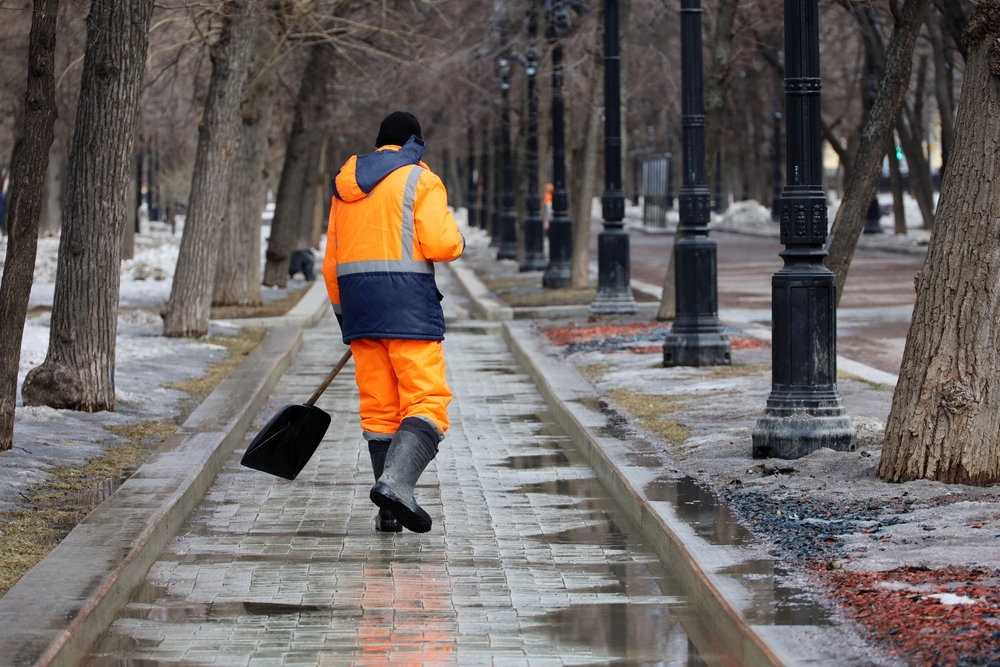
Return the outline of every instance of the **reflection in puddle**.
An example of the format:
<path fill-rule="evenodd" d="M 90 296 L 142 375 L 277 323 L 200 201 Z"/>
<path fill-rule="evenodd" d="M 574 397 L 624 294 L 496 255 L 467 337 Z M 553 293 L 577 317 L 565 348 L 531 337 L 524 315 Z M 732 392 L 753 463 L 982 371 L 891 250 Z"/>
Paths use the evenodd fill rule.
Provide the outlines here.
<path fill-rule="evenodd" d="M 740 545 L 753 543 L 754 539 L 750 531 L 740 524 L 728 505 L 721 502 L 714 492 L 699 485 L 690 477 L 677 478 L 661 478 L 647 484 L 643 490 L 649 501 L 659 501 L 671 503 L 678 517 L 693 527 L 696 534 L 712 544 L 719 545 Z"/>
<path fill-rule="evenodd" d="M 719 570 L 718 574 L 734 577 L 739 579 L 743 586 L 753 593 L 754 604 L 744 610 L 746 620 L 752 624 L 797 625 L 829 625 L 834 624 L 828 611 L 809 590 L 786 584 L 789 578 L 787 569 L 775 566 L 773 561 L 766 559 L 754 559 Z"/>
<path fill-rule="evenodd" d="M 518 470 L 537 469 L 569 465 L 570 461 L 562 450 L 552 453 L 546 454 L 519 456 L 514 456 L 508 457 L 507 461 L 501 464 L 502 466 Z"/>
<path fill-rule="evenodd" d="M 537 631 L 545 634 L 554 646 L 563 648 L 566 656 L 583 654 L 599 659 L 606 658 L 611 660 L 592 664 L 633 665 L 687 665 L 692 647 L 678 619 L 671 612 L 673 605 L 659 604 L 610 603 L 606 604 L 579 605 L 534 618 L 539 624 Z"/>

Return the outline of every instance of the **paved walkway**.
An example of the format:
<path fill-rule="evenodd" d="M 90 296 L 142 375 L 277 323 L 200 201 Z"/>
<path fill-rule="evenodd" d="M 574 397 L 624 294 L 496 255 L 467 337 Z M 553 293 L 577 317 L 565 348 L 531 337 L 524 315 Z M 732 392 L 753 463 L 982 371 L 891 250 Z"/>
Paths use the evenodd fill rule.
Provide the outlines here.
<path fill-rule="evenodd" d="M 469 665 L 702 665 L 680 624 L 691 616 L 653 552 L 642 545 L 637 529 L 617 518 L 620 513 L 569 442 L 546 416 L 544 401 L 516 364 L 499 335 L 450 333 L 444 346 L 455 400 L 451 407 L 452 427 L 438 457 L 421 480 L 416 494 L 435 521 L 431 533 L 383 535 L 375 532 L 368 491 L 374 480 L 358 424 L 356 388 L 349 373 L 334 383 L 318 404 L 334 418 L 324 443 L 298 480 L 291 483 L 239 467 L 240 450 L 230 459 L 207 496 L 147 575 L 146 581 L 86 662 L 90 666 L 167 664 L 264 665 L 428 664 Z M 343 349 L 335 322 L 327 320 L 307 333 L 304 348 L 257 419 L 260 426 L 280 404 L 304 401 Z M 456 291 L 447 274 L 439 277 L 450 300 Z"/>

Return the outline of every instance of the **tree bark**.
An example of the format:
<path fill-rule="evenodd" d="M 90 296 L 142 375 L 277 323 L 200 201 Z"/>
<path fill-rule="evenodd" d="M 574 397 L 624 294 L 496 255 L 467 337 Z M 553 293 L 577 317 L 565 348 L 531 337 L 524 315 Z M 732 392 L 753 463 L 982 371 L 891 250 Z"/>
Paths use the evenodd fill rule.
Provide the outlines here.
<path fill-rule="evenodd" d="M 226 215 L 234 163 L 240 154 L 240 142 L 242 138 L 242 116 L 240 112 L 248 71 L 247 63 L 251 58 L 260 17 L 249 0 L 227 0 L 225 7 L 226 16 L 220 36 L 211 49 L 212 73 L 199 134 L 188 209 L 170 298 L 164 310 L 164 335 L 171 337 L 201 337 L 208 331 L 215 273 L 221 235 L 222 221 Z"/>
<path fill-rule="evenodd" d="M 328 102 L 328 85 L 334 66 L 335 50 L 329 43 L 319 42 L 311 47 L 310 57 L 301 82 L 296 104 L 292 129 L 287 145 L 267 251 L 263 285 L 282 287 L 287 286 L 289 258 L 299 238 L 303 202 L 301 196 L 307 180 L 307 168 L 311 149 L 315 139 L 314 132 Z"/>
<path fill-rule="evenodd" d="M 707 181 L 714 190 L 717 168 L 716 157 L 720 144 L 727 98 L 731 80 L 731 64 L 735 31 L 735 18 L 740 0 L 720 0 L 717 8 L 715 30 L 712 46 L 710 71 L 704 82 L 705 128 L 705 148 Z"/>
<path fill-rule="evenodd" d="M 600 59 L 596 58 L 590 79 L 591 101 L 587 111 L 585 137 L 582 145 L 574 154 L 573 183 L 575 187 L 571 202 L 573 246 L 571 261 L 570 287 L 574 289 L 584 289 L 589 286 L 590 264 L 590 233 L 592 214 L 593 199 L 597 192 L 597 174 L 602 122 L 604 77 L 603 64 Z"/>
<path fill-rule="evenodd" d="M 890 173 L 890 180 L 893 198 L 894 226 L 894 230 L 895 234 L 906 235 L 907 231 L 903 183 L 896 151 L 896 147 L 895 136 L 890 137 L 890 145 L 887 153 Z"/>
<path fill-rule="evenodd" d="M 255 306 L 261 303 L 260 233 L 262 212 L 266 203 L 265 171 L 270 145 L 268 137 L 272 114 L 276 98 L 276 74 L 273 69 L 264 71 L 277 41 L 274 26 L 260 25 L 255 40 L 254 57 L 249 60 L 247 89 L 242 104 L 242 122 L 240 147 L 235 168 L 232 175 L 228 203 L 220 241 L 214 281 L 212 306 Z"/>
<path fill-rule="evenodd" d="M 59 0 L 35 0 L 29 40 L 29 59 L 22 149 L 12 167 L 5 229 L 9 233 L 2 281 L 0 285 L 0 451 L 11 450 L 12 444 L 20 352 L 36 257 L 39 219 L 41 209 L 44 183 L 57 113 L 54 78 L 57 15 Z"/>
<path fill-rule="evenodd" d="M 829 255 L 825 263 L 837 276 L 837 302 L 841 298 L 852 258 L 881 175 L 882 160 L 886 153 L 892 130 L 897 124 L 900 110 L 910 79 L 914 45 L 931 0 L 906 0 L 901 12 L 901 16 L 894 29 L 885 56 L 885 64 L 876 98 L 863 130 L 855 161 L 842 203 L 833 224 Z"/>
<path fill-rule="evenodd" d="M 73 141 L 71 148 L 48 351 L 43 364 L 29 372 L 22 388 L 23 403 L 94 412 L 115 409 L 114 376 L 121 259 L 121 240 L 124 226 L 133 222 L 128 186 L 133 162 L 138 110 L 148 42 L 147 36 L 154 0 L 106 0 L 92 3 L 87 20 L 87 39 Z"/>
<path fill-rule="evenodd" d="M 969 51 L 964 86 L 956 120 L 954 152 L 942 186 L 939 210 L 940 222 L 932 235 L 925 266 L 916 279 L 917 298 L 888 422 L 878 474 L 884 481 L 902 482 L 922 478 L 954 483 L 990 485 L 1000 481 L 1000 447 L 996 447 L 1000 424 L 1000 392 L 995 378 L 1000 374 L 1000 289 L 996 269 L 1000 255 L 1000 191 L 996 176 L 1000 169 L 1000 0 L 982 0 L 963 36 Z"/>

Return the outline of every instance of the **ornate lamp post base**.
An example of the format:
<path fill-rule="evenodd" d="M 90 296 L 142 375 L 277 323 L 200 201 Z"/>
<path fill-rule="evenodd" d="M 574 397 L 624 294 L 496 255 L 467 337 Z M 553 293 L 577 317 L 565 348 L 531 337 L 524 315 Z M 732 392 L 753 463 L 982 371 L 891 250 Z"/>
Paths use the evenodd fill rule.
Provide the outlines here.
<path fill-rule="evenodd" d="M 758 421 L 752 433 L 752 457 L 757 458 L 800 458 L 824 447 L 839 451 L 855 451 L 856 433 L 836 388 L 836 276 L 821 263 L 826 252 L 820 248 L 814 250 L 791 248 L 779 253 L 787 264 L 772 277 L 772 391 L 767 401 L 764 415 Z M 812 198 L 816 215 L 814 227 L 800 225 L 797 230 L 808 238 L 809 229 L 816 228 L 818 239 L 825 230 L 825 203 L 820 192 L 814 192 Z M 797 199 L 786 191 L 784 198 L 782 228 L 784 239 L 788 238 L 792 223 L 785 215 L 789 210 L 805 209 L 808 198 Z"/>
<path fill-rule="evenodd" d="M 731 365 L 731 345 L 727 335 L 720 333 L 676 333 L 672 332 L 666 336 L 664 344 L 664 358 L 663 363 L 664 367 L 703 366 Z"/>
<path fill-rule="evenodd" d="M 837 415 L 817 415 L 815 410 L 803 409 L 799 412 L 793 412 L 785 416 L 771 415 L 768 408 L 768 414 L 758 419 L 752 434 L 753 449 L 752 454 L 754 459 L 767 458 L 798 459 L 824 447 L 837 451 L 850 452 L 856 450 L 856 437 L 851 418 L 843 414 Z M 841 406 L 838 411 L 844 412 Z"/>
<path fill-rule="evenodd" d="M 596 315 L 635 314 L 638 310 L 630 285 L 630 260 L 629 236 L 621 227 L 612 227 L 600 233 L 598 239 L 599 288 L 596 300 L 590 305 L 589 312 Z"/>

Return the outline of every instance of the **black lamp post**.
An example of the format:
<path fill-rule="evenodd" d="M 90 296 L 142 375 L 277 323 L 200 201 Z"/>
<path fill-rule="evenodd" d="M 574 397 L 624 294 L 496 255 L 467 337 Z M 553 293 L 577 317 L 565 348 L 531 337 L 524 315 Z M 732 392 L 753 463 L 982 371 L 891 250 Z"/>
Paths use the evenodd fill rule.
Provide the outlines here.
<path fill-rule="evenodd" d="M 702 63 L 702 15 L 701 0 L 681 0 L 682 92 L 683 163 L 684 179 L 679 198 L 679 219 L 678 236 L 674 250 L 676 317 L 664 344 L 664 366 L 703 366 L 726 365 L 731 363 L 731 346 L 718 318 L 716 243 L 709 238 L 710 195 L 705 176 L 705 155 L 704 138 L 705 128 Z"/>
<path fill-rule="evenodd" d="M 722 169 L 722 157 L 721 148 L 717 149 L 716 162 L 715 197 L 715 210 L 716 214 L 721 215 L 725 213 L 726 207 L 723 194 Z"/>
<path fill-rule="evenodd" d="M 773 188 L 772 211 L 772 218 L 774 222 L 778 222 L 780 217 L 780 207 L 782 192 L 782 173 L 781 164 L 782 152 L 781 129 L 782 113 L 777 109 L 774 114 L 773 157 Z"/>
<path fill-rule="evenodd" d="M 674 209 L 675 192 L 674 185 L 674 175 L 673 136 L 672 127 L 668 129 L 667 166 L 667 181 L 666 204 L 666 208 L 669 212 Z"/>
<path fill-rule="evenodd" d="M 489 134 L 488 129 L 484 126 L 482 136 L 482 150 L 480 156 L 479 185 L 480 185 L 481 205 L 479 208 L 479 227 L 488 233 L 490 232 L 490 187 L 491 179 L 489 143 Z"/>
<path fill-rule="evenodd" d="M 492 167 L 493 178 L 491 184 L 491 190 L 490 233 L 491 238 L 490 247 L 498 247 L 500 243 L 501 192 L 502 188 L 502 147 L 501 130 L 493 128 Z"/>
<path fill-rule="evenodd" d="M 527 80 L 527 176 L 528 182 L 524 231 L 524 255 L 519 267 L 520 271 L 544 270 L 548 264 L 544 250 L 544 224 L 541 216 L 538 186 L 539 172 L 538 149 L 538 99 L 536 87 L 536 78 L 538 67 L 537 28 L 538 0 L 528 0 L 527 25 L 529 43 L 525 65 Z"/>
<path fill-rule="evenodd" d="M 841 451 L 855 450 L 856 433 L 839 397 L 836 380 L 836 276 L 823 265 L 827 232 L 827 205 L 822 185 L 822 141 L 820 128 L 821 90 L 819 53 L 818 0 L 785 0 L 787 182 L 780 201 L 780 238 L 786 249 L 780 255 L 786 264 L 772 277 L 772 390 L 763 416 L 758 421 L 752 435 L 754 458 L 799 458 L 823 447 Z"/>
<path fill-rule="evenodd" d="M 509 92 L 510 84 L 510 62 L 505 58 L 501 58 L 498 63 L 501 78 L 502 108 L 501 131 L 503 181 L 502 208 L 499 231 L 499 248 L 497 259 L 517 259 L 517 217 L 513 189 L 513 170 L 511 146 Z"/>
<path fill-rule="evenodd" d="M 466 199 L 467 203 L 467 218 L 469 227 L 475 228 L 478 224 L 479 214 L 477 184 L 476 161 L 474 137 L 474 127 L 470 124 L 467 129 L 468 150 L 467 163 L 468 179 L 467 183 L 468 187 Z"/>
<path fill-rule="evenodd" d="M 548 231 L 549 241 L 549 262 L 543 275 L 543 287 L 548 288 L 566 288 L 570 283 L 570 270 L 572 255 L 572 224 L 568 216 L 568 197 L 566 188 L 564 118 L 564 103 L 562 91 L 563 73 L 561 33 L 554 12 L 550 7 L 547 18 L 547 28 L 546 35 L 553 43 L 552 58 L 552 145 L 553 167 L 553 199 Z"/>
<path fill-rule="evenodd" d="M 629 235 L 624 231 L 625 196 L 622 189 L 620 75 L 619 36 L 619 0 L 604 0 L 605 125 L 605 189 L 602 199 L 603 221 L 604 230 L 598 236 L 598 295 L 588 310 L 596 315 L 631 314 L 638 312 L 631 290 L 630 277 Z"/>

